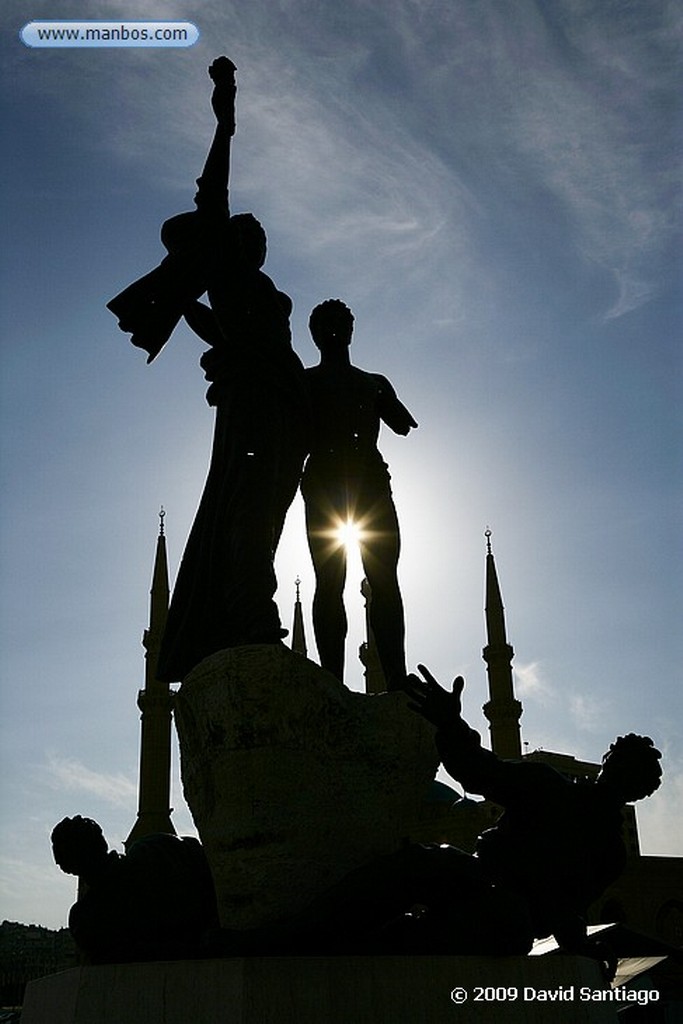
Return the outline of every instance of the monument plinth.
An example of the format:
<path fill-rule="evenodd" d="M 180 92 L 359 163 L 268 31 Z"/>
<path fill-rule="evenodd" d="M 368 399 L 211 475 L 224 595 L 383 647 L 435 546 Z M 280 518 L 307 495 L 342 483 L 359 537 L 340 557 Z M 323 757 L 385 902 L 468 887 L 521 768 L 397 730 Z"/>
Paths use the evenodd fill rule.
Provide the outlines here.
<path fill-rule="evenodd" d="M 474 1022 L 508 1024 L 616 1024 L 619 1003 L 613 1002 L 595 961 L 572 957 L 349 957 L 274 957 L 82 967 L 30 983 L 21 1024 L 181 1024 L 350 1024 L 470 1024 Z"/>
<path fill-rule="evenodd" d="M 408 709 L 406 695 L 396 692 L 371 695 L 350 691 L 328 672 L 278 643 L 228 649 L 206 659 L 184 680 L 174 706 L 180 744 L 183 787 L 213 873 L 222 927 L 233 929 L 259 927 L 296 912 L 354 868 L 398 849 L 409 832 L 439 764 L 431 726 Z"/>

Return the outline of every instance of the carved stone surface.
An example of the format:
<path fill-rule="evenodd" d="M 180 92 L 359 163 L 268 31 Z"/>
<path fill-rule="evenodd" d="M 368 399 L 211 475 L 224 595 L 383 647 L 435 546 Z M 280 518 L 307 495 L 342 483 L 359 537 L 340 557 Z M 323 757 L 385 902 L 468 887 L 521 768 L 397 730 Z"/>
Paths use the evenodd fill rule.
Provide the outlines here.
<path fill-rule="evenodd" d="M 409 831 L 439 764 L 431 726 L 407 708 L 407 698 L 400 692 L 371 695 L 350 691 L 328 672 L 279 644 L 230 648 L 206 659 L 187 676 L 177 696 L 176 711 L 184 791 L 215 878 L 221 926 L 235 930 L 260 926 L 297 911 L 355 867 L 398 848 Z"/>

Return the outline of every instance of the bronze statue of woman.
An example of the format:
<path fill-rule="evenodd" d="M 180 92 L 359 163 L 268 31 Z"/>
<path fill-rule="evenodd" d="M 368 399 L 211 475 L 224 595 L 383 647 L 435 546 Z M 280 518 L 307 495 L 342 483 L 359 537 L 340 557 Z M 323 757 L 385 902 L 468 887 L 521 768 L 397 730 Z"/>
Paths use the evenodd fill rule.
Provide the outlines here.
<path fill-rule="evenodd" d="M 273 560 L 286 515 L 297 488 L 307 447 L 307 402 L 302 363 L 292 349 L 290 325 L 291 301 L 262 270 L 266 255 L 266 235 L 252 214 L 230 215 L 228 190 L 231 140 L 234 133 L 235 67 L 227 57 L 220 57 L 208 69 L 214 84 L 212 104 L 218 123 L 195 197 L 196 211 L 177 216 L 164 223 L 161 237 L 169 253 L 159 268 L 124 291 L 108 304 L 136 345 L 147 350 L 152 361 L 182 316 L 209 348 L 200 361 L 210 384 L 206 399 L 217 409 L 212 454 L 205 487 L 179 570 L 158 665 L 159 680 L 180 681 L 200 660 L 221 649 L 243 644 L 276 643 L 285 635 L 273 597 L 276 587 Z M 198 300 L 206 291 L 209 306 Z"/>

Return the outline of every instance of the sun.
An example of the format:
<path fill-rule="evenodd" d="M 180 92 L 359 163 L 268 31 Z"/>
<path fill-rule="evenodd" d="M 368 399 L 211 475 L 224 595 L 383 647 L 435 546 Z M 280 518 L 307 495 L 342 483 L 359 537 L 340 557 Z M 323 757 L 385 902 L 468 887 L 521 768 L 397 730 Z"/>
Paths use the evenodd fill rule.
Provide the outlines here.
<path fill-rule="evenodd" d="M 351 519 L 340 523 L 335 532 L 337 541 L 347 549 L 347 551 L 357 548 L 363 536 L 363 532 L 360 524 Z"/>

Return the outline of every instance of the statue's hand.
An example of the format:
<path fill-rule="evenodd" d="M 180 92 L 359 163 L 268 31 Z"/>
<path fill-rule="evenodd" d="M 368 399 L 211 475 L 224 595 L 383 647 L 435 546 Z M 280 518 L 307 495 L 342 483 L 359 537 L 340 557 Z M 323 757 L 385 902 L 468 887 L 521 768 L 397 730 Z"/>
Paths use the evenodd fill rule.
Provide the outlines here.
<path fill-rule="evenodd" d="M 417 669 L 424 678 L 422 679 L 411 673 L 407 678 L 404 689 L 413 702 L 408 705 L 410 709 L 419 713 L 438 728 L 447 728 L 461 717 L 461 696 L 465 685 L 463 677 L 459 676 L 454 680 L 451 694 L 441 686 L 425 666 L 420 664 Z"/>
<path fill-rule="evenodd" d="M 227 125 L 233 132 L 235 121 L 235 99 L 236 93 L 235 74 L 236 68 L 232 61 L 226 56 L 221 56 L 212 63 L 208 70 L 209 75 L 214 83 L 214 88 L 211 101 L 213 110 L 219 124 Z"/>

